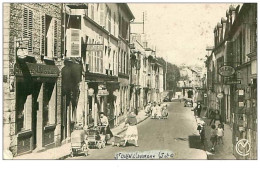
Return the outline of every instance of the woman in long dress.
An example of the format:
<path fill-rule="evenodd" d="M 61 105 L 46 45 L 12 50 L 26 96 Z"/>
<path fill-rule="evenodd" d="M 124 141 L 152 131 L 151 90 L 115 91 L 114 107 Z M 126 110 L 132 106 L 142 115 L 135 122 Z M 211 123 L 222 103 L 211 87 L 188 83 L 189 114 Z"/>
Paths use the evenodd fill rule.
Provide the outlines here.
<path fill-rule="evenodd" d="M 126 131 L 124 141 L 125 139 L 124 146 L 126 146 L 126 143 L 130 140 L 134 140 L 135 142 L 135 146 L 138 147 L 138 138 L 137 121 L 136 116 L 132 111 L 127 117 L 126 121 L 125 122 L 126 127 L 127 125 L 127 129 Z"/>

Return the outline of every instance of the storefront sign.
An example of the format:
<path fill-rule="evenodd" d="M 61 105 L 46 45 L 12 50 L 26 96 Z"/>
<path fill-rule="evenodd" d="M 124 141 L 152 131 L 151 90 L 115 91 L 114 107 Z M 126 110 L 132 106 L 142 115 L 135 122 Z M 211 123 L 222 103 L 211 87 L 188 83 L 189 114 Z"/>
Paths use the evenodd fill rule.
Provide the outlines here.
<path fill-rule="evenodd" d="M 104 47 L 104 45 L 102 44 L 87 44 L 87 49 L 85 50 L 90 51 L 103 51 Z"/>
<path fill-rule="evenodd" d="M 227 81 L 226 84 L 229 85 L 237 84 L 241 84 L 241 80 L 235 80 L 233 81 Z"/>
<path fill-rule="evenodd" d="M 217 96 L 217 98 L 222 99 L 224 97 L 223 93 L 218 93 Z"/>
<path fill-rule="evenodd" d="M 219 72 L 220 75 L 226 77 L 231 76 L 235 73 L 235 69 L 231 66 L 223 65 L 225 66 L 220 67 L 218 72 Z"/>
<path fill-rule="evenodd" d="M 59 70 L 57 66 L 53 65 L 33 64 L 35 63 L 26 63 L 27 69 L 22 69 L 16 65 L 15 66 L 15 75 L 18 76 L 23 76 L 23 70 L 24 72 L 28 71 L 32 78 L 33 77 L 58 77 L 59 73 Z"/>

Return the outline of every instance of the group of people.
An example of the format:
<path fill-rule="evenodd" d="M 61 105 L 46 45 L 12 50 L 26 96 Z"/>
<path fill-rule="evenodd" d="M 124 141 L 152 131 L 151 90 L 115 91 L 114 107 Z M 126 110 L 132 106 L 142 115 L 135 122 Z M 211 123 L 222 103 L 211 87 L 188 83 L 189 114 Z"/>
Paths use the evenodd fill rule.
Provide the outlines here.
<path fill-rule="evenodd" d="M 223 140 L 224 132 L 224 127 L 223 120 L 220 114 L 219 110 L 210 110 L 209 117 L 211 119 L 208 125 L 211 127 L 210 134 L 210 140 L 212 144 L 210 151 L 214 152 L 215 151 L 215 147 L 216 145 L 221 143 L 224 144 Z M 203 123 L 199 123 L 197 129 L 199 131 L 202 143 L 205 139 L 205 123 L 203 120 Z M 194 109 L 195 118 L 200 117 L 201 113 L 202 107 L 200 102 L 198 102 L 196 107 Z"/>
<path fill-rule="evenodd" d="M 154 119 L 158 118 L 159 119 L 167 119 L 168 117 L 168 113 L 167 104 L 162 105 L 159 103 L 154 102 L 152 106 L 152 104 L 153 103 L 149 102 L 146 107 L 145 110 L 146 115 L 150 115 L 151 113 L 151 118 Z"/>
<path fill-rule="evenodd" d="M 211 135 L 210 140 L 212 144 L 212 146 L 211 151 L 215 152 L 215 146 L 221 142 L 224 144 L 223 140 L 224 132 L 224 126 L 222 118 L 218 110 L 214 111 L 216 112 L 212 111 L 210 112 L 210 116 L 211 120 L 209 125 L 211 126 Z"/>
<path fill-rule="evenodd" d="M 137 120 L 136 116 L 133 111 L 132 111 L 128 109 L 128 113 L 126 118 L 125 121 L 125 126 L 127 129 L 124 138 L 124 145 L 122 146 L 126 146 L 127 142 L 131 140 L 132 140 L 135 142 L 135 146 L 138 147 L 138 137 L 137 124 Z M 98 125 L 103 126 L 101 129 L 100 133 L 104 135 L 106 135 L 106 141 L 113 137 L 113 133 L 111 132 L 108 119 L 104 114 L 102 111 L 100 114 L 100 124 Z"/>

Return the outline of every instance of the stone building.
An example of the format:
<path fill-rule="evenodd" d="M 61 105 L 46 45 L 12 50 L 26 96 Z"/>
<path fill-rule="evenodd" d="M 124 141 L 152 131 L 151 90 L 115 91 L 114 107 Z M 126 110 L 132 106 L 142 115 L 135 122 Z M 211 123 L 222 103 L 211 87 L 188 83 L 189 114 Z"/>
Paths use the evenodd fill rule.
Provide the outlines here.
<path fill-rule="evenodd" d="M 4 37 L 3 41 L 4 47 L 4 72 L 4 118 L 3 122 L 4 130 L 4 148 L 12 151 L 13 155 L 18 155 L 34 151 L 42 150 L 60 144 L 61 136 L 61 102 L 61 79 L 60 75 L 61 57 L 61 4 L 50 4 L 46 3 L 42 4 L 4 3 Z"/>
<path fill-rule="evenodd" d="M 134 17 L 127 4 L 109 3 L 83 3 L 81 4 L 65 4 L 66 14 L 66 50 L 67 52 L 66 57 L 73 58 L 71 57 L 78 58 L 82 67 L 82 79 L 79 84 L 79 93 L 77 104 L 75 110 L 73 106 L 67 106 L 64 116 L 67 116 L 67 120 L 72 123 L 79 122 L 88 127 L 91 127 L 98 124 L 99 120 L 99 113 L 104 112 L 108 117 L 111 127 L 117 125 L 121 122 L 118 118 L 126 113 L 127 108 L 129 105 L 129 63 L 130 47 L 129 49 L 130 22 Z M 73 41 L 77 46 L 70 45 L 75 36 L 77 36 L 77 42 Z M 77 49 L 78 53 L 75 55 L 70 52 Z M 69 111 L 71 107 L 73 111 Z"/>
<path fill-rule="evenodd" d="M 233 153 L 237 159 L 257 159 L 257 77 L 256 79 L 257 73 L 256 51 L 257 47 L 256 36 L 256 32 L 257 4 L 251 3 L 244 3 L 240 9 L 240 6 L 235 7 L 231 6 L 226 12 L 226 18 L 222 18 L 220 24 L 219 22 L 214 31 L 215 42 L 215 46 L 211 54 L 206 61 L 207 71 L 207 81 L 209 104 L 211 108 L 220 110 L 222 116 L 225 122 L 231 125 L 233 133 Z M 251 149 L 247 156 L 242 156 L 237 153 L 235 149 L 237 142 L 242 139 L 247 139 L 251 145 Z"/>

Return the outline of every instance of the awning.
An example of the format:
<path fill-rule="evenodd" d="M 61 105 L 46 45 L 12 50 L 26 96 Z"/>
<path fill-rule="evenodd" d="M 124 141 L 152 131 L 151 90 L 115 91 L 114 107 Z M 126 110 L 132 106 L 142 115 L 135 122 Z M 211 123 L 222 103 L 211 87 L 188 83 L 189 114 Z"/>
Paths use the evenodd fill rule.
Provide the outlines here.
<path fill-rule="evenodd" d="M 70 3 L 65 5 L 67 6 L 71 9 L 88 9 L 88 8 L 87 4 L 83 3 L 76 3 L 78 4 L 74 3 Z"/>
<path fill-rule="evenodd" d="M 29 63 L 25 62 L 23 63 L 18 64 L 20 63 L 15 64 L 14 70 L 15 76 L 24 77 L 46 77 L 57 78 L 59 75 L 59 70 L 57 66 L 53 65 L 38 64 L 34 63 Z"/>

